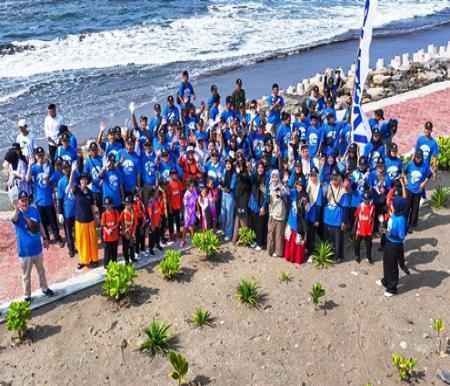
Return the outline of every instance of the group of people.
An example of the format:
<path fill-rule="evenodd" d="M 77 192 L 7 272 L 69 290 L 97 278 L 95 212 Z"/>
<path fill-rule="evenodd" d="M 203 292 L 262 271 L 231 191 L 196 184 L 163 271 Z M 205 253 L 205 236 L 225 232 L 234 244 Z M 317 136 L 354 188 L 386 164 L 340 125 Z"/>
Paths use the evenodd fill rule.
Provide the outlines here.
<path fill-rule="evenodd" d="M 155 103 L 153 115 L 136 117 L 134 103 L 129 104 L 132 128 L 107 127 L 102 121 L 97 139 L 88 142 L 86 155 L 78 146 L 76 137 L 52 103 L 44 123 L 48 149 L 38 146 L 24 119 L 20 119 L 17 140 L 5 156 L 9 170 L 8 190 L 15 209 L 13 220 L 17 230 L 18 250 L 24 273 L 25 297 L 30 298 L 29 277 L 32 263 L 36 264 L 44 293 L 52 295 L 47 286 L 42 264 L 42 243 L 47 246 L 52 232 L 54 241 L 63 249 L 66 244 L 69 257 L 79 254 L 78 268 L 98 266 L 99 257 L 99 238 L 104 247 L 103 265 L 117 260 L 120 240 L 125 263 L 131 264 L 142 256 L 147 256 L 171 241 L 183 247 L 186 237 L 201 229 L 222 232 L 224 242 L 238 242 L 240 228 L 246 226 L 255 232 L 256 238 L 252 246 L 257 251 L 266 250 L 269 255 L 302 264 L 313 254 L 318 238 L 329 241 L 333 245 L 335 263 L 343 261 L 345 240 L 349 237 L 355 238 L 355 260 L 361 262 L 360 245 L 364 241 L 367 261 L 372 264 L 372 239 L 380 236 L 380 250 L 384 250 L 384 284 L 386 297 L 396 293 L 399 266 L 408 274 L 403 255 L 403 239 L 417 226 L 420 200 L 425 195 L 425 186 L 436 171 L 435 160 L 439 150 L 432 135 L 433 125 L 427 121 L 411 161 L 404 167 L 394 140 L 398 124 L 395 119 L 385 119 L 383 110 L 377 110 L 369 121 L 372 132 L 371 140 L 361 147 L 352 142 L 350 109 L 338 120 L 334 106 L 340 83 L 339 73 L 325 76 L 323 87 L 315 86 L 300 112 L 293 114 L 285 110 L 278 84 L 274 84 L 266 106 L 261 106 L 255 99 L 247 101 L 242 79 L 237 79 L 233 92 L 225 98 L 224 107 L 217 86 L 213 85 L 208 101 L 195 106 L 196 94 L 186 70 L 175 98 L 170 95 L 164 108 Z M 60 234 L 60 225 L 64 229 L 65 242 Z"/>

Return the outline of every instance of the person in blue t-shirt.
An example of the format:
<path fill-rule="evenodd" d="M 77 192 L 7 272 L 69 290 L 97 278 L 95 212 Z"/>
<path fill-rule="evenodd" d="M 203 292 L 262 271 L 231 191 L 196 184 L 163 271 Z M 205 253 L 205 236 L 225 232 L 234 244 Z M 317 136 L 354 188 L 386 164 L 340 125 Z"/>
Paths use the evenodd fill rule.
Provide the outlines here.
<path fill-rule="evenodd" d="M 100 217 L 103 212 L 103 206 L 102 187 L 101 185 L 102 181 L 99 176 L 100 173 L 103 167 L 103 161 L 102 157 L 98 153 L 98 146 L 96 142 L 91 142 L 88 148 L 88 157 L 84 164 L 83 172 L 90 175 L 92 180 L 92 185 L 91 189 L 94 196 L 94 201 L 99 213 Z"/>
<path fill-rule="evenodd" d="M 184 70 L 182 75 L 184 80 L 180 83 L 177 94 L 177 102 L 179 105 L 182 112 L 191 104 L 191 99 L 195 101 L 195 93 L 192 85 L 189 81 L 189 76 L 188 71 Z"/>
<path fill-rule="evenodd" d="M 120 127 L 117 126 L 113 128 L 108 129 L 107 134 L 107 139 L 105 142 L 103 139 L 103 135 L 106 129 L 106 125 L 102 122 L 99 128 L 99 134 L 97 138 L 97 142 L 100 146 L 106 157 L 111 153 L 115 156 L 124 146 L 116 139 L 116 131 L 120 131 Z"/>
<path fill-rule="evenodd" d="M 269 96 L 267 100 L 269 111 L 267 120 L 267 124 L 270 126 L 268 128 L 274 136 L 277 131 L 277 129 L 281 122 L 281 111 L 284 106 L 284 100 L 282 96 L 279 96 L 279 87 L 277 83 L 272 84 L 272 95 Z"/>
<path fill-rule="evenodd" d="M 166 149 L 163 149 L 157 159 L 157 169 L 159 173 L 159 178 L 162 178 L 167 184 L 170 180 L 170 169 L 174 169 L 178 170 L 177 167 L 176 163 L 171 159 L 170 154 Z"/>
<path fill-rule="evenodd" d="M 174 99 L 172 95 L 169 95 L 167 99 L 167 104 L 163 111 L 162 115 L 166 123 L 167 123 L 174 118 L 175 122 L 179 122 L 180 118 L 180 113 L 178 108 L 174 103 Z"/>
<path fill-rule="evenodd" d="M 57 147 L 56 157 L 62 158 L 62 159 L 67 161 L 70 163 L 73 161 L 78 159 L 76 149 L 73 148 L 70 144 L 69 136 L 67 132 L 64 132 L 61 136 L 61 145 Z"/>
<path fill-rule="evenodd" d="M 412 233 L 412 228 L 416 228 L 418 220 L 420 201 L 424 194 L 424 190 L 432 174 L 429 165 L 424 162 L 423 158 L 424 158 L 422 150 L 415 150 L 414 158 L 406 165 L 405 172 L 407 180 L 406 186 L 408 207 L 409 208 L 408 233 Z"/>
<path fill-rule="evenodd" d="M 322 154 L 328 154 L 330 151 L 336 154 L 338 153 L 339 143 L 339 127 L 335 121 L 335 115 L 329 114 L 325 117 L 327 117 L 327 123 L 322 126 L 323 134 L 323 143 Z"/>
<path fill-rule="evenodd" d="M 214 84 L 210 87 L 211 95 L 208 97 L 206 109 L 207 113 L 207 118 L 209 118 L 209 112 L 214 103 L 214 100 L 218 100 L 217 99 L 218 96 L 220 100 L 220 95 L 219 95 L 217 86 Z"/>
<path fill-rule="evenodd" d="M 295 116 L 295 119 L 292 126 L 293 132 L 298 130 L 299 134 L 299 138 L 302 143 L 306 143 L 306 133 L 308 128 L 310 124 L 307 119 L 308 111 L 303 110 L 299 113 L 300 114 Z"/>
<path fill-rule="evenodd" d="M 251 157 L 256 161 L 260 161 L 261 157 L 264 150 L 265 134 L 264 132 L 265 126 L 263 122 L 258 125 L 256 130 L 251 130 L 248 135 L 247 139 L 249 146 Z"/>
<path fill-rule="evenodd" d="M 347 192 L 342 180 L 342 176 L 336 167 L 331 174 L 331 180 L 324 192 L 323 200 L 324 210 L 324 215 L 323 219 L 324 227 L 324 238 L 333 244 L 335 253 L 334 260 L 339 263 L 344 259 L 344 233 L 347 229 L 349 224 L 350 200 L 350 196 Z"/>
<path fill-rule="evenodd" d="M 385 162 L 386 172 L 389 177 L 391 181 L 395 181 L 402 175 L 403 165 L 401 160 L 398 156 L 398 148 L 395 143 L 391 143 L 391 144 L 387 146 L 387 157 L 385 158 Z"/>
<path fill-rule="evenodd" d="M 354 213 L 362 201 L 362 197 L 365 191 L 370 190 L 372 185 L 372 179 L 373 177 L 368 166 L 367 158 L 362 155 L 358 161 L 358 167 L 352 172 L 350 181 L 350 185 L 352 189 L 351 204 L 352 209 L 350 213 L 350 226 L 354 225 Z"/>
<path fill-rule="evenodd" d="M 339 122 L 338 121 L 339 131 L 339 155 L 340 157 L 344 157 L 345 153 L 346 153 L 351 142 L 351 121 L 350 123 L 351 118 L 349 114 L 346 119 Z"/>
<path fill-rule="evenodd" d="M 129 108 L 131 115 L 133 128 L 128 130 L 127 136 L 135 138 L 139 146 L 138 151 L 143 151 L 143 143 L 153 138 L 153 135 L 149 132 L 148 123 L 148 117 L 142 114 L 139 119 L 139 124 L 137 121 L 135 114 L 135 106 L 134 102 L 129 103 Z"/>
<path fill-rule="evenodd" d="M 276 138 L 279 148 L 279 150 L 283 159 L 288 159 L 288 149 L 289 143 L 291 139 L 291 115 L 287 112 L 282 112 L 282 124 L 278 128 Z"/>
<path fill-rule="evenodd" d="M 144 151 L 140 154 L 141 162 L 140 160 L 141 168 L 141 177 L 143 184 L 144 188 L 143 192 L 144 202 L 147 203 L 150 197 L 150 188 L 157 186 L 158 175 L 157 171 L 156 162 L 156 155 L 152 149 L 152 145 L 149 141 L 144 144 Z"/>
<path fill-rule="evenodd" d="M 70 187 L 69 181 L 71 170 L 71 164 L 65 159 L 62 164 L 62 168 L 64 176 L 59 180 L 57 187 L 58 213 L 58 220 L 60 224 L 64 226 L 65 234 L 68 250 L 69 257 L 74 257 L 75 253 L 74 235 L 75 217 L 75 197 Z"/>
<path fill-rule="evenodd" d="M 398 265 L 402 268 L 405 273 L 409 274 L 409 271 L 404 263 L 404 250 L 403 245 L 406 235 L 406 225 L 405 214 L 407 211 L 407 201 L 398 195 L 393 197 L 393 212 L 389 218 L 385 232 L 386 236 L 386 240 L 383 255 L 383 278 L 377 281 L 377 285 L 385 287 L 385 296 L 390 297 L 397 293 L 397 288 L 399 277 Z"/>
<path fill-rule="evenodd" d="M 219 183 L 219 179 L 222 178 L 222 177 L 224 170 L 223 166 L 220 164 L 219 159 L 219 154 L 216 150 L 211 153 L 211 160 L 206 163 L 205 168 L 206 178 L 213 178 L 214 180 L 214 187 L 218 187 Z"/>
<path fill-rule="evenodd" d="M 154 141 L 153 140 L 157 134 L 162 125 L 162 120 L 163 118 L 161 114 L 161 107 L 159 103 L 154 104 L 154 114 L 150 121 L 148 128 L 148 130 L 150 137 L 150 141 Z"/>
<path fill-rule="evenodd" d="M 45 153 L 43 147 L 38 147 L 36 150 L 37 163 L 30 162 L 30 166 L 27 173 L 27 181 L 29 182 L 33 181 L 34 185 L 34 201 L 38 209 L 46 237 L 49 240 L 49 234 L 48 227 L 50 226 L 54 235 L 55 240 L 61 248 L 65 246 L 59 232 L 54 204 L 51 177 L 54 171 L 53 167 L 49 162 L 45 162 Z"/>
<path fill-rule="evenodd" d="M 384 222 L 384 217 L 387 211 L 387 204 L 386 202 L 388 193 L 391 188 L 392 183 L 389 177 L 386 172 L 385 161 L 381 157 L 377 162 L 376 166 L 376 170 L 372 171 L 371 180 L 371 190 L 373 193 L 373 203 L 375 206 L 375 219 L 373 229 L 373 233 L 378 233 L 379 229 L 380 229 Z"/>
<path fill-rule="evenodd" d="M 220 95 L 218 95 L 214 96 L 212 103 L 213 102 L 212 106 L 209 108 L 208 115 L 210 126 L 215 125 L 213 124 L 217 123 L 219 117 Z"/>
<path fill-rule="evenodd" d="M 426 122 L 424 129 L 424 135 L 419 137 L 416 143 L 415 150 L 422 150 L 423 154 L 423 161 L 429 166 L 430 166 L 435 176 L 436 170 L 437 172 L 436 158 L 439 154 L 439 148 L 436 140 L 432 136 L 433 125 L 432 122 Z"/>
<path fill-rule="evenodd" d="M 226 99 L 225 110 L 223 110 L 220 116 L 221 120 L 225 122 L 227 126 L 230 126 L 233 120 L 236 116 L 236 112 L 233 108 L 233 100 L 231 96 L 227 96 Z"/>
<path fill-rule="evenodd" d="M 372 137 L 370 141 L 364 146 L 364 150 L 363 155 L 367 158 L 370 170 L 374 170 L 376 167 L 376 163 L 379 158 L 385 158 L 385 148 L 381 140 L 379 128 L 375 127 L 372 131 Z"/>
<path fill-rule="evenodd" d="M 72 148 L 76 150 L 78 147 L 77 139 L 74 134 L 70 131 L 68 126 L 63 124 L 59 126 L 59 134 L 60 138 L 62 137 L 63 133 L 66 133 L 67 134 L 69 139 L 69 143 Z"/>
<path fill-rule="evenodd" d="M 125 196 L 131 195 L 135 186 L 140 186 L 141 180 L 141 168 L 140 159 L 134 149 L 135 147 L 135 142 L 134 138 L 130 137 L 126 143 L 126 149 L 121 150 L 116 157 L 116 163 L 120 163 L 120 167 L 123 177 L 123 184 Z"/>
<path fill-rule="evenodd" d="M 325 101 L 323 97 L 323 96 L 320 95 L 320 91 L 318 86 L 316 85 L 314 86 L 313 86 L 311 94 L 309 98 L 307 99 L 306 104 L 307 108 L 310 109 L 311 114 L 316 114 L 320 115 L 322 110 L 326 107 Z"/>
<path fill-rule="evenodd" d="M 123 180 L 122 172 L 116 167 L 116 157 L 112 154 L 110 154 L 107 159 L 107 163 L 106 164 L 101 171 L 99 177 L 102 181 L 101 186 L 102 186 L 103 200 L 104 201 L 106 197 L 110 197 L 112 200 L 112 207 L 117 210 L 121 211 L 123 209 L 122 204 L 122 198 L 124 197 Z"/>
<path fill-rule="evenodd" d="M 25 301 L 31 302 L 31 271 L 34 264 L 37 270 L 41 289 L 44 294 L 49 297 L 54 296 L 53 291 L 48 287 L 43 262 L 42 245 L 48 249 L 48 240 L 43 229 L 38 209 L 35 206 L 29 205 L 29 196 L 24 190 L 18 193 L 18 200 L 13 203 L 14 207 L 14 211 L 11 220 L 15 226 L 17 242 L 17 248 L 23 274 L 22 276 Z M 41 235 L 43 239 L 41 243 Z"/>
<path fill-rule="evenodd" d="M 322 148 L 323 136 L 323 131 L 319 124 L 317 116 L 313 115 L 311 118 L 311 125 L 308 129 L 306 133 L 306 142 L 308 145 L 311 158 L 314 158 L 320 156 Z"/>

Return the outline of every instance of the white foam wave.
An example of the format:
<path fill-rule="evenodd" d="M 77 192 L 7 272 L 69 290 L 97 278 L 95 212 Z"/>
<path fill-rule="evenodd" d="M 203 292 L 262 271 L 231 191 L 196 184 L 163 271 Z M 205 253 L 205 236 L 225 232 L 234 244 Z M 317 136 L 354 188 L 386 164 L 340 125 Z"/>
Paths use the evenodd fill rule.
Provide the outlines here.
<path fill-rule="evenodd" d="M 349 30 L 359 28 L 362 15 L 362 3 L 353 1 L 336 7 L 315 7 L 313 11 L 301 12 L 301 1 L 287 0 L 282 8 L 270 7 L 258 2 L 244 2 L 236 4 L 220 2 L 209 6 L 207 14 L 184 19 L 178 19 L 164 25 L 147 26 L 81 35 L 70 35 L 64 38 L 50 41 L 33 40 L 13 43 L 17 45 L 33 45 L 35 49 L 0 57 L 0 77 L 28 77 L 33 75 L 58 71 L 119 66 L 133 63 L 150 67 L 180 61 L 195 61 L 224 60 L 275 51 L 287 50 L 325 40 L 330 39 Z M 375 25 L 379 26 L 392 22 L 436 13 L 450 6 L 450 1 L 436 0 L 399 0 L 380 3 L 377 19 Z"/>

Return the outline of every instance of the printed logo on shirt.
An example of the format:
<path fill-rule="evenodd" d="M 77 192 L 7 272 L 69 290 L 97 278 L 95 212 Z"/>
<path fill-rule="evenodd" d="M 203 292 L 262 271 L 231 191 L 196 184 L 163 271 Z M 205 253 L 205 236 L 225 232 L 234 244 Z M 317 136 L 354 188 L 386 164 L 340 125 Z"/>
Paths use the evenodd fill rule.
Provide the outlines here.
<path fill-rule="evenodd" d="M 395 180 L 397 177 L 399 173 L 399 170 L 397 166 L 393 165 L 387 168 L 387 173 L 389 177 L 391 180 Z"/>
<path fill-rule="evenodd" d="M 422 177 L 422 173 L 418 170 L 413 170 L 411 173 L 411 182 L 412 184 L 416 184 L 420 181 Z"/>
<path fill-rule="evenodd" d="M 124 173 L 128 175 L 133 173 L 135 168 L 134 165 L 133 161 L 129 159 L 126 159 L 122 165 L 124 172 Z"/>
<path fill-rule="evenodd" d="M 429 155 L 431 149 L 430 148 L 427 144 L 424 144 L 420 146 L 421 151 L 422 149 L 424 159 L 427 159 Z"/>
<path fill-rule="evenodd" d="M 318 142 L 318 138 L 317 134 L 313 133 L 309 135 L 309 141 L 310 145 L 316 145 Z"/>
<path fill-rule="evenodd" d="M 48 184 L 46 179 L 46 175 L 42 172 L 36 176 L 36 180 L 39 187 L 44 188 L 48 187 Z"/>
<path fill-rule="evenodd" d="M 112 189 L 110 190 L 118 190 L 119 185 L 119 181 L 118 177 L 114 174 L 110 174 L 108 178 L 110 188 Z"/>
<path fill-rule="evenodd" d="M 148 175 L 151 176 L 155 171 L 155 166 L 154 162 L 150 161 L 147 161 L 145 164 L 145 169 Z"/>

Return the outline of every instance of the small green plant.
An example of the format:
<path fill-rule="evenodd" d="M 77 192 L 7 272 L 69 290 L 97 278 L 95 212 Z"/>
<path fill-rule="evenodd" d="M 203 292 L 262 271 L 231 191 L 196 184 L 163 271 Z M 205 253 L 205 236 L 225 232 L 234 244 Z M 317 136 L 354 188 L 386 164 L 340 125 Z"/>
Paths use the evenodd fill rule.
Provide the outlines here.
<path fill-rule="evenodd" d="M 134 265 L 128 264 L 120 264 L 114 261 L 110 261 L 107 267 L 107 271 L 105 276 L 105 280 L 103 284 L 103 289 L 105 294 L 109 297 L 115 300 L 118 300 L 125 296 L 129 293 L 130 289 L 138 275 L 137 271 Z"/>
<path fill-rule="evenodd" d="M 159 270 L 162 275 L 166 280 L 170 280 L 176 276 L 180 271 L 181 251 L 169 250 L 165 252 L 165 258 L 159 262 Z"/>
<path fill-rule="evenodd" d="M 280 281 L 283 282 L 288 282 L 292 281 L 293 275 L 290 271 L 281 271 L 280 276 Z"/>
<path fill-rule="evenodd" d="M 27 320 L 31 320 L 30 302 L 26 301 L 13 301 L 10 305 L 8 310 L 6 313 L 6 319 L 7 327 L 8 331 L 17 332 L 20 340 L 22 340 L 27 330 Z"/>
<path fill-rule="evenodd" d="M 309 296 L 310 295 L 316 310 L 319 303 L 320 298 L 324 296 L 325 295 L 325 291 L 322 287 L 322 285 L 320 282 L 316 282 L 312 287 L 311 291 L 309 292 Z"/>
<path fill-rule="evenodd" d="M 414 374 L 414 369 L 417 363 L 417 359 L 413 358 L 410 358 L 406 360 L 402 355 L 394 353 L 393 355 L 392 353 L 392 362 L 394 366 L 395 366 L 399 373 L 400 378 L 402 381 L 405 380 L 409 381 Z"/>
<path fill-rule="evenodd" d="M 433 193 L 431 197 L 431 206 L 439 210 L 443 209 L 446 207 L 450 193 L 450 188 L 448 187 L 439 185 Z"/>
<path fill-rule="evenodd" d="M 187 373 L 189 368 L 189 364 L 187 358 L 180 354 L 173 352 L 169 352 L 168 357 L 169 357 L 169 361 L 173 368 L 173 371 L 168 374 L 169 378 L 173 379 L 177 381 L 179 386 L 184 382 L 184 378 Z"/>
<path fill-rule="evenodd" d="M 331 258 L 334 254 L 334 250 L 333 246 L 330 242 L 326 241 L 324 242 L 320 242 L 316 244 L 316 248 L 312 255 L 312 260 L 315 266 L 320 269 L 327 268 L 332 264 Z"/>
<path fill-rule="evenodd" d="M 347 238 L 346 248 L 349 250 L 354 251 L 356 243 L 357 238 L 356 237 L 355 233 L 351 232 L 353 233 L 350 233 L 348 240 Z"/>
<path fill-rule="evenodd" d="M 169 343 L 172 336 L 169 331 L 171 325 L 163 321 L 153 320 L 151 324 L 143 329 L 144 333 L 148 336 L 147 337 L 146 341 L 139 346 L 139 350 L 148 350 L 154 355 L 158 353 L 162 354 L 166 354 L 169 350 Z"/>
<path fill-rule="evenodd" d="M 236 290 L 236 297 L 243 303 L 250 307 L 257 306 L 259 299 L 259 287 L 257 283 L 253 280 L 249 281 L 244 278 L 242 278 Z"/>
<path fill-rule="evenodd" d="M 437 319 L 433 319 L 433 329 L 437 331 L 439 344 L 438 347 L 438 354 L 441 355 L 443 354 L 441 350 L 442 345 L 441 332 L 443 332 L 445 329 L 445 325 L 441 318 L 435 318 Z"/>
<path fill-rule="evenodd" d="M 208 326 L 213 327 L 214 323 L 214 318 L 213 318 L 208 310 L 200 308 L 196 308 L 194 312 L 192 317 L 192 321 L 195 325 L 199 327 Z"/>
<path fill-rule="evenodd" d="M 206 257 L 210 257 L 218 253 L 220 247 L 219 240 L 215 234 L 210 230 L 205 231 L 207 232 L 201 233 L 196 233 L 192 238 L 192 244 L 198 249 L 206 254 Z"/>
<path fill-rule="evenodd" d="M 246 226 L 244 226 L 239 229 L 239 243 L 243 245 L 250 246 L 256 239 L 256 233 L 250 228 Z"/>
<path fill-rule="evenodd" d="M 450 136 L 441 136 L 438 140 L 439 155 L 438 155 L 436 160 L 438 169 L 442 170 L 446 170 L 450 169 Z"/>

